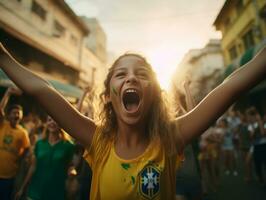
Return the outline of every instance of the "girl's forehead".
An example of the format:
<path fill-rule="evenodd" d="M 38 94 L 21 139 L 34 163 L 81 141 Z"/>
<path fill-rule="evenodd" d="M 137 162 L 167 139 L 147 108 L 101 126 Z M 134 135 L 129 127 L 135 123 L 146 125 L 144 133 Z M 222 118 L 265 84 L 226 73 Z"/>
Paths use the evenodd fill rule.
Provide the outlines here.
<path fill-rule="evenodd" d="M 142 58 L 135 55 L 129 55 L 125 56 L 119 59 L 120 60 L 116 63 L 115 68 L 130 66 L 132 65 L 137 66 L 147 67 L 148 65 L 146 61 Z"/>

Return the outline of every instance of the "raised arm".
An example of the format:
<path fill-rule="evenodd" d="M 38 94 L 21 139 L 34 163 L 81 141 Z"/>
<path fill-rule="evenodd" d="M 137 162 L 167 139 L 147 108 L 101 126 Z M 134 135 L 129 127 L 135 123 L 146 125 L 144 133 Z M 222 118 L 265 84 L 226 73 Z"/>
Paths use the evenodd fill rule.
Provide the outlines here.
<path fill-rule="evenodd" d="M 40 77 L 36 75 L 27 69 L 15 60 L 3 46 L 0 42 L 0 66 L 3 70 L 16 85 L 26 93 L 34 97 L 53 119 L 68 133 L 85 146 L 90 145 L 95 128 L 95 124 L 91 119 L 87 118 L 82 115 L 61 95 L 46 81 Z"/>
<path fill-rule="evenodd" d="M 9 87 L 4 94 L 1 100 L 0 105 L 0 122 L 1 124 L 4 120 L 5 114 L 5 108 L 9 100 L 10 96 Z"/>
<path fill-rule="evenodd" d="M 77 109 L 80 113 L 82 111 L 84 100 L 85 102 L 85 99 L 89 92 L 91 92 L 91 89 L 92 88 L 89 87 L 85 88 L 85 89 L 81 97 L 82 98 L 79 98 L 77 105 Z"/>
<path fill-rule="evenodd" d="M 0 123 L 4 120 L 5 114 L 5 109 L 10 97 L 12 94 L 16 95 L 20 95 L 23 93 L 17 88 L 13 87 L 9 87 L 4 94 L 4 95 L 1 100 L 0 103 Z"/>
<path fill-rule="evenodd" d="M 263 80 L 266 76 L 266 48 L 259 52 L 257 56 L 244 66 L 237 70 L 231 75 L 221 84 L 217 87 L 204 98 L 193 110 L 177 119 L 178 126 L 183 138 L 186 144 L 190 142 L 194 138 L 200 135 L 227 110 L 234 101 L 240 96 L 256 85 Z"/>

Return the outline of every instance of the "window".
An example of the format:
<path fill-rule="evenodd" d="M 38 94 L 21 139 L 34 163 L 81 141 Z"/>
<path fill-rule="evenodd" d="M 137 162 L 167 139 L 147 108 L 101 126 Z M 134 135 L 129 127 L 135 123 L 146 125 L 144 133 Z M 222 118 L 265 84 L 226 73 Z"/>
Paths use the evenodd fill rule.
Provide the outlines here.
<path fill-rule="evenodd" d="M 62 25 L 56 20 L 54 20 L 54 31 L 53 35 L 56 37 L 63 37 L 65 35 L 65 31 L 66 31 L 65 27 Z"/>
<path fill-rule="evenodd" d="M 78 41 L 77 37 L 72 34 L 71 33 L 70 40 L 71 44 L 74 44 L 72 45 L 77 46 L 78 42 Z"/>
<path fill-rule="evenodd" d="M 35 1 L 33 1 L 32 4 L 31 11 L 37 15 L 43 20 L 47 19 L 46 18 L 46 15 L 47 13 L 45 9 L 38 3 Z"/>
<path fill-rule="evenodd" d="M 236 46 L 234 46 L 230 48 L 229 51 L 230 58 L 231 60 L 235 59 L 238 55 L 237 54 L 237 50 Z"/>
<path fill-rule="evenodd" d="M 245 49 L 246 50 L 247 50 L 255 45 L 255 43 L 253 33 L 253 29 L 251 29 L 242 37 Z"/>

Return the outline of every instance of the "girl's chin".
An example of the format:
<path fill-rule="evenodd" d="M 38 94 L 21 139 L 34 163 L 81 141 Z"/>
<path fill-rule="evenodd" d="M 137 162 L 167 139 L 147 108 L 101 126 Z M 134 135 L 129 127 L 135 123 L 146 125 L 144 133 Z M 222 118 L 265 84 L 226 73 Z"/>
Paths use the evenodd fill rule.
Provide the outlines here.
<path fill-rule="evenodd" d="M 141 116 L 138 116 L 134 117 L 122 117 L 122 122 L 127 125 L 131 126 L 135 125 L 133 126 L 139 125 L 143 123 L 143 118 L 142 120 Z"/>

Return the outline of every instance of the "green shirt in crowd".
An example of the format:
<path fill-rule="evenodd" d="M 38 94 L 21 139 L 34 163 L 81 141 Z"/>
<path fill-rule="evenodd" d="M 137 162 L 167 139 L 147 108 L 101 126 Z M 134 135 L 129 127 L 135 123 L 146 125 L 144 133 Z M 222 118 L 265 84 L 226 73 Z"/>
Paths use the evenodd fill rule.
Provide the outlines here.
<path fill-rule="evenodd" d="M 51 146 L 47 139 L 44 139 L 37 142 L 35 147 L 36 167 L 35 171 L 32 178 L 29 186 L 27 195 L 30 199 L 37 200 L 62 200 L 66 199 L 65 196 L 65 184 L 67 177 L 68 170 L 69 164 L 72 159 L 74 152 L 74 145 L 68 141 L 63 140 Z"/>

